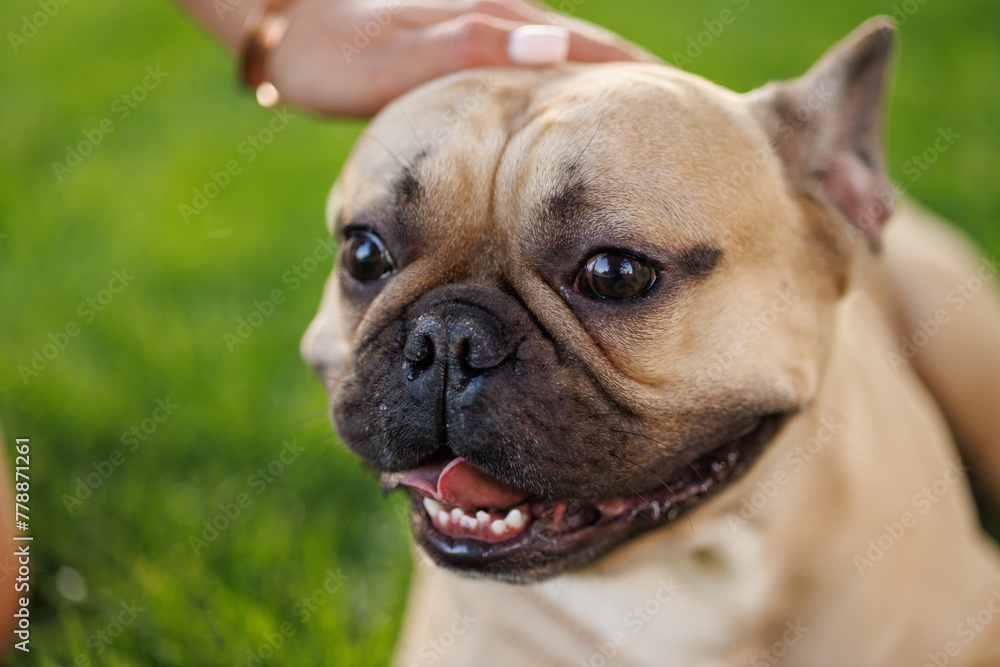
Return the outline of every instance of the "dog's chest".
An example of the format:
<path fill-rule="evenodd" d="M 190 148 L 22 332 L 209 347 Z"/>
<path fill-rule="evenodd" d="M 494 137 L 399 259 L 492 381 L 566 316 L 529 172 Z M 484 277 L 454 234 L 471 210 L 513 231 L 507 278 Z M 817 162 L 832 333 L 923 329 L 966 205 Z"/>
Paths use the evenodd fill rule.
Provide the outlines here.
<path fill-rule="evenodd" d="M 666 667 L 673 665 L 721 665 L 746 652 L 739 642 L 752 634 L 772 587 L 774 574 L 765 559 L 762 539 L 751 530 L 732 531 L 722 520 L 706 529 L 696 545 L 681 551 L 663 549 L 664 539 L 643 539 L 602 565 L 600 573 L 583 572 L 523 588 L 489 582 L 464 582 L 473 587 L 481 585 L 480 594 L 465 599 L 482 605 L 481 616 L 498 624 L 500 631 L 483 624 L 482 633 L 473 641 L 488 652 L 491 642 L 507 642 L 512 635 L 518 637 L 526 654 L 551 656 L 551 661 L 539 664 L 592 665 L 606 664 Z"/>

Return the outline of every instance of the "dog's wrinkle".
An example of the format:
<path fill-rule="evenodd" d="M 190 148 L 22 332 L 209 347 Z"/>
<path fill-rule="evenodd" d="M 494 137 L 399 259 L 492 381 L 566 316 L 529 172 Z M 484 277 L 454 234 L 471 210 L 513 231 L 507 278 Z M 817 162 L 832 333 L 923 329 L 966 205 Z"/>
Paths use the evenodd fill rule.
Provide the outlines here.
<path fill-rule="evenodd" d="M 395 326 L 403 326 L 405 321 L 409 319 L 411 314 L 406 305 L 391 307 L 383 306 L 390 299 L 384 295 L 392 290 L 401 289 L 394 285 L 387 285 L 368 305 L 354 329 L 352 337 L 352 348 L 356 357 L 361 354 L 367 352 L 371 345 L 380 338 L 388 328 Z M 415 287 L 423 290 L 430 289 L 418 281 Z M 406 299 L 398 299 L 401 303 L 406 304 L 410 301 Z M 373 322 L 380 326 L 370 331 Z M 414 286 L 410 284 L 411 291 L 417 291 Z"/>
<path fill-rule="evenodd" d="M 578 314 L 572 307 L 564 290 L 565 286 L 552 286 L 544 274 L 534 267 L 526 267 L 526 271 L 533 280 L 525 279 L 520 287 L 516 281 L 508 281 L 518 295 L 518 299 L 522 304 L 527 302 L 520 294 L 519 289 L 529 289 L 533 284 L 555 295 L 565 308 L 565 312 L 585 335 L 591 346 L 591 350 L 602 357 L 608 367 L 615 371 L 619 381 L 631 385 L 632 391 L 623 393 L 632 396 L 639 394 L 647 396 L 655 396 L 663 387 L 653 381 L 646 381 L 634 378 L 624 372 L 585 325 Z M 642 417 L 641 411 L 615 395 L 613 389 L 620 391 L 621 387 L 608 387 L 597 371 L 593 370 L 585 355 L 571 353 L 561 354 L 560 349 L 564 347 L 568 352 L 573 349 L 573 345 L 560 345 L 560 339 L 546 327 L 544 322 L 536 316 L 533 310 L 526 308 L 538 328 L 552 344 L 561 364 L 566 364 L 577 360 L 577 368 L 582 369 L 592 388 L 611 404 L 617 407 L 630 416 Z"/>
<path fill-rule="evenodd" d="M 537 328 L 552 345 L 558 361 L 561 365 L 567 365 L 576 360 L 575 367 L 582 370 L 592 388 L 603 398 L 611 404 L 619 408 L 628 415 L 634 417 L 642 417 L 641 412 L 628 404 L 625 400 L 617 397 L 601 379 L 599 373 L 593 370 L 584 355 L 571 353 L 572 347 L 559 345 L 560 341 L 531 310 L 526 308 Z M 598 341 L 590 334 L 568 302 L 561 290 L 551 286 L 542 274 L 532 268 L 529 270 L 537 284 L 550 291 L 563 303 L 568 313 L 584 333 L 595 351 L 616 371 L 620 379 L 653 393 L 660 388 L 657 384 L 634 379 L 625 374 L 607 354 Z M 560 351 L 563 347 L 568 351 L 564 354 Z M 519 298 L 520 302 L 524 303 L 523 299 Z"/>
<path fill-rule="evenodd" d="M 561 364 L 565 363 L 565 358 L 561 351 L 556 339 L 548 330 L 529 307 L 515 286 L 504 278 L 501 278 L 502 283 L 501 290 L 517 302 L 533 327 L 550 346 L 553 353 L 556 359 L 557 363 Z M 515 344 L 515 359 L 516 357 L 516 351 L 526 340 L 528 336 L 525 336 Z"/>
<path fill-rule="evenodd" d="M 519 106 L 508 111 L 514 119 L 520 116 L 520 122 L 510 122 L 511 128 L 497 154 L 489 180 L 486 213 L 486 219 L 492 226 L 496 228 L 496 202 L 497 180 L 507 152 L 514 138 L 526 127 L 530 124 L 530 118 L 524 119 L 525 112 L 532 100 L 532 96 L 520 96 L 516 102 Z"/>

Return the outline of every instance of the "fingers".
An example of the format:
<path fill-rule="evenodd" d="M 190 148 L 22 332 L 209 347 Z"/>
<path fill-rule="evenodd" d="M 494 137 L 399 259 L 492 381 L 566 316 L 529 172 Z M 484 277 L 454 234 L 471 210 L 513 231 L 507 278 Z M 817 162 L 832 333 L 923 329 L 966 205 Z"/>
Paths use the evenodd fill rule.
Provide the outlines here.
<path fill-rule="evenodd" d="M 662 62 L 659 58 L 612 32 L 581 19 L 567 16 L 557 15 L 556 24 L 567 27 L 571 32 L 569 60 L 579 62 L 630 61 L 653 62 Z"/>
<path fill-rule="evenodd" d="M 462 3 L 451 0 L 423 0 L 406 4 L 399 17 L 412 26 L 422 26 L 429 27 L 435 24 L 447 24 L 463 16 L 490 17 L 520 24 L 555 25 L 567 28 L 572 33 L 568 60 L 580 62 L 626 61 L 630 60 L 657 61 L 656 57 L 610 32 L 581 19 L 565 16 L 529 0 L 468 0 Z M 505 62 L 491 57 L 489 64 L 497 65 L 510 64 L 541 64 L 520 60 L 516 57 Z"/>
<path fill-rule="evenodd" d="M 357 13 L 329 14 L 327 0 L 316 0 L 316 16 L 299 15 L 285 40 L 274 53 L 271 63 L 272 80 L 288 101 L 322 113 L 335 115 L 370 116 L 396 97 L 425 82 L 462 69 L 492 66 L 541 66 L 569 60 L 581 62 L 636 60 L 656 60 L 653 56 L 609 32 L 581 20 L 546 11 L 523 0 L 406 0 L 394 8 L 392 19 L 365 46 L 352 49 L 350 58 L 318 58 L 319 45 L 331 51 L 342 49 L 345 41 L 330 38 L 354 34 L 358 18 Z"/>
<path fill-rule="evenodd" d="M 430 26 L 422 31 L 424 53 L 432 77 L 465 68 L 515 64 L 509 59 L 508 47 L 511 33 L 526 23 L 503 19 L 483 14 L 465 14 L 454 19 Z"/>
<path fill-rule="evenodd" d="M 369 72 L 365 87 L 366 95 L 371 100 L 366 106 L 366 111 L 372 114 L 393 99 L 410 89 L 440 76 L 468 68 L 511 64 L 506 51 L 510 33 L 522 24 L 484 15 L 471 14 L 416 29 L 400 31 L 371 59 L 365 64 Z"/>
<path fill-rule="evenodd" d="M 480 14 L 506 20 L 527 23 L 550 23 L 547 13 L 520 0 L 470 0 L 459 2 L 452 0 L 421 0 L 407 2 L 399 16 L 404 20 L 414 25 L 428 26 L 437 23 L 442 23 L 466 14 Z"/>
<path fill-rule="evenodd" d="M 378 74 L 373 81 L 375 95 L 380 99 L 380 106 L 406 91 L 434 78 L 464 69 L 493 66 L 507 66 L 521 64 L 548 64 L 565 59 L 568 46 L 564 29 L 562 48 L 545 52 L 543 35 L 541 49 L 536 35 L 526 35 L 512 41 L 510 35 L 527 24 L 483 14 L 465 14 L 449 20 L 399 34 L 382 55 L 377 66 Z M 548 60 L 540 63 L 537 59 L 539 55 L 548 56 Z M 536 26 L 530 23 L 527 30 Z"/>
<path fill-rule="evenodd" d="M 540 66 L 561 63 L 567 61 L 570 45 L 570 34 L 568 30 L 559 26 L 533 24 L 521 26 L 512 32 L 508 41 L 508 56 L 511 61 L 519 65 Z"/>
<path fill-rule="evenodd" d="M 559 43 L 560 33 L 565 40 L 565 30 L 546 30 L 537 24 L 500 18 L 487 14 L 471 13 L 418 28 L 400 31 L 372 65 L 374 71 L 369 92 L 379 108 L 406 91 L 432 79 L 464 69 L 489 66 L 548 65 L 568 59 L 580 62 L 655 60 L 652 56 L 630 44 L 581 21 L 573 21 L 568 46 Z M 518 31 L 513 40 L 510 35 Z"/>
<path fill-rule="evenodd" d="M 620 61 L 657 61 L 656 57 L 633 45 L 617 41 L 613 42 L 595 38 L 587 35 L 571 32 L 568 60 L 576 62 L 590 63 Z"/>

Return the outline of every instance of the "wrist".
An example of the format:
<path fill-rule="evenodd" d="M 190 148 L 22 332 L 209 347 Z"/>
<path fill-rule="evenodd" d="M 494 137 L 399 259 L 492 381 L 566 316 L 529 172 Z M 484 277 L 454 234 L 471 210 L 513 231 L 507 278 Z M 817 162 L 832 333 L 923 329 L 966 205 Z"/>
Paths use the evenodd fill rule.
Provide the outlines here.
<path fill-rule="evenodd" d="M 210 2 L 203 0 L 175 0 L 177 4 L 197 19 L 199 23 L 217 39 L 231 52 L 235 53 L 239 50 L 243 36 L 244 27 L 247 17 L 257 0 L 217 0 Z"/>
<path fill-rule="evenodd" d="M 267 108 L 280 102 L 277 89 L 271 81 L 269 66 L 273 51 L 280 45 L 289 27 L 291 8 L 296 0 L 258 0 L 245 15 L 238 50 L 240 77 L 243 82 L 255 92 L 258 102 Z"/>

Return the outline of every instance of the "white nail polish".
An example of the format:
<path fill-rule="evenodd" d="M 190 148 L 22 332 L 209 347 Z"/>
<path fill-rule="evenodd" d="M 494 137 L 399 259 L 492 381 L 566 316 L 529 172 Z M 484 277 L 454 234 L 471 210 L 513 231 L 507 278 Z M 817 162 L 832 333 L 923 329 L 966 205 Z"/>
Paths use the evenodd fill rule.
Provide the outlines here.
<path fill-rule="evenodd" d="M 559 26 L 545 25 L 526 25 L 516 29 L 511 33 L 508 44 L 508 53 L 511 60 L 515 63 L 523 65 L 548 65 L 566 61 L 569 52 L 570 34 L 567 29 Z"/>

